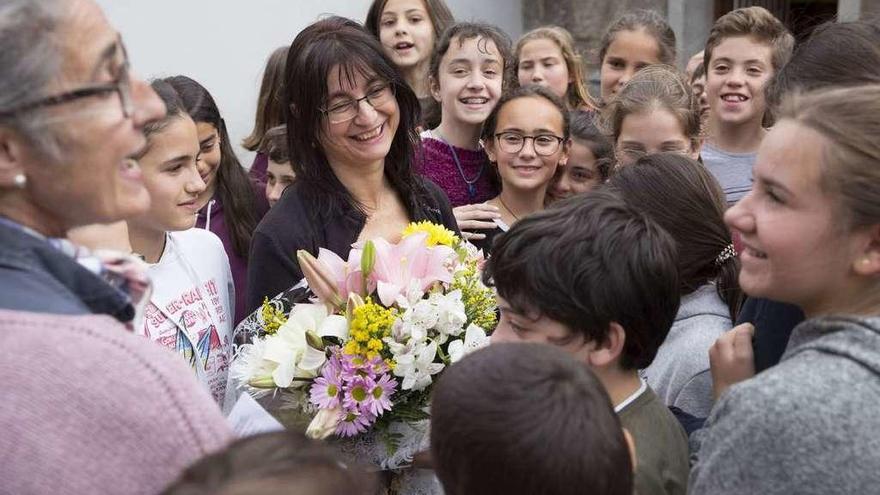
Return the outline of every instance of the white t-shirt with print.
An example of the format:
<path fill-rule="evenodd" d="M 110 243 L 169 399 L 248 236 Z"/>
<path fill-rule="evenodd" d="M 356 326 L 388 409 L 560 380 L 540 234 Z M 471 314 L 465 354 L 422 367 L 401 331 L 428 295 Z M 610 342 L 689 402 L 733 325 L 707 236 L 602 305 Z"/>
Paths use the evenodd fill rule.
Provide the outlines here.
<path fill-rule="evenodd" d="M 234 307 L 234 287 L 228 259 L 219 238 L 211 232 L 201 229 L 191 229 L 186 231 L 167 233 L 165 250 L 157 263 L 149 266 L 148 272 L 153 284 L 153 291 L 146 309 L 143 326 L 135 331 L 181 354 L 192 367 L 197 376 L 219 404 L 223 404 L 232 349 L 233 332 L 232 311 Z"/>

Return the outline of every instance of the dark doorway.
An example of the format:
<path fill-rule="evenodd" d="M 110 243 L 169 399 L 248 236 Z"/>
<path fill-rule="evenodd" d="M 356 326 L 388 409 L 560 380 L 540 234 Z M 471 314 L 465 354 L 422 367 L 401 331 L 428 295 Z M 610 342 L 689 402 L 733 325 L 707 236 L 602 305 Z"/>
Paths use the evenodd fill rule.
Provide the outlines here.
<path fill-rule="evenodd" d="M 814 27 L 825 22 L 832 21 L 836 18 L 838 7 L 838 0 L 715 0 L 715 19 L 735 9 L 751 6 L 760 6 L 766 8 L 783 21 L 799 42 L 809 35 Z"/>

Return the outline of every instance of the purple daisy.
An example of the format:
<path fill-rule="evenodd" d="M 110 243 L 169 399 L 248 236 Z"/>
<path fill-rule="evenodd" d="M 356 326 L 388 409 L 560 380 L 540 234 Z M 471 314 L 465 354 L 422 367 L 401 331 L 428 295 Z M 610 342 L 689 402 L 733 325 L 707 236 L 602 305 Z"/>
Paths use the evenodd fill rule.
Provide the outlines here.
<path fill-rule="evenodd" d="M 379 380 L 373 384 L 373 386 L 368 392 L 368 396 L 365 402 L 368 411 L 375 416 L 380 416 L 383 412 L 392 410 L 392 405 L 391 397 L 395 391 L 397 386 L 397 381 L 387 374 L 383 374 Z"/>
<path fill-rule="evenodd" d="M 330 409 L 339 406 L 342 391 L 342 387 L 338 375 L 328 377 L 322 374 L 322 376 L 318 377 L 313 383 L 310 388 L 310 402 L 322 409 Z"/>
<path fill-rule="evenodd" d="M 368 364 L 372 371 L 372 378 L 375 379 L 379 375 L 385 373 L 389 370 L 389 365 L 379 356 L 377 356 L 370 360 Z"/>
<path fill-rule="evenodd" d="M 346 380 L 342 402 L 342 404 L 346 411 L 362 413 L 369 410 L 367 402 L 369 400 L 371 392 L 375 385 L 375 383 L 370 377 L 356 376 Z"/>
<path fill-rule="evenodd" d="M 344 373 L 354 376 L 355 375 L 364 377 L 375 378 L 375 375 L 372 369 L 371 362 L 363 356 L 358 354 L 348 355 L 342 354 L 342 369 Z"/>
<path fill-rule="evenodd" d="M 336 434 L 342 437 L 350 437 L 366 431 L 375 418 L 371 417 L 367 414 L 359 414 L 348 411 L 340 421 L 336 429 Z"/>
<path fill-rule="evenodd" d="M 310 394 L 309 401 L 323 409 L 329 409 L 339 406 L 342 392 L 341 370 L 341 366 L 334 350 L 330 357 L 321 370 L 321 376 L 315 379 L 309 390 Z"/>

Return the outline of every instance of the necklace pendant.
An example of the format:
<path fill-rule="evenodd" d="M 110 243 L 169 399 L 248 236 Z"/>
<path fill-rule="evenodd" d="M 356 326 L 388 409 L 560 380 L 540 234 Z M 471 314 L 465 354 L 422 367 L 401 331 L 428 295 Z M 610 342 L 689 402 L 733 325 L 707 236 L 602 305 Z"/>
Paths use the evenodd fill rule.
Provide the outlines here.
<path fill-rule="evenodd" d="M 468 189 L 468 194 L 471 200 L 473 200 L 476 196 L 476 188 L 475 184 L 470 183 L 466 185 Z"/>

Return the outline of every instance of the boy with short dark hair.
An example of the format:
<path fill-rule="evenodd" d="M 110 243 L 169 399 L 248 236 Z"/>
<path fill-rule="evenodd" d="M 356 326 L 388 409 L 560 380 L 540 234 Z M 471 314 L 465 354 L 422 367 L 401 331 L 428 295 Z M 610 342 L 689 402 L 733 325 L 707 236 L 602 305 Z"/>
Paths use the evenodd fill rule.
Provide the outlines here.
<path fill-rule="evenodd" d="M 605 390 L 590 370 L 560 350 L 547 345 L 508 343 L 493 345 L 469 355 L 446 370 L 435 387 L 432 401 L 431 448 L 435 469 L 447 495 L 468 495 L 502 493 L 508 495 L 545 493 L 579 495 L 585 493 L 609 495 L 631 495 L 633 488 L 632 460 L 627 440 Z"/>
<path fill-rule="evenodd" d="M 491 342 L 522 341 L 549 343 L 564 350 L 592 369 L 606 389 L 623 425 L 634 436 L 638 461 L 635 476 L 636 492 L 648 494 L 685 494 L 688 476 L 687 439 L 679 423 L 637 373 L 650 364 L 673 323 L 680 302 L 675 243 L 658 225 L 607 190 L 595 190 L 588 194 L 565 200 L 557 206 L 522 219 L 496 241 L 483 276 L 496 286 L 501 317 Z"/>
<path fill-rule="evenodd" d="M 286 187 L 290 185 L 297 179 L 291 165 L 288 147 L 286 124 L 269 129 L 265 134 L 258 150 L 268 156 L 265 194 L 270 207 L 277 203 Z"/>
<path fill-rule="evenodd" d="M 719 18 L 711 29 L 705 48 L 706 92 L 710 108 L 709 117 L 709 139 L 702 147 L 701 156 L 704 163 L 718 180 L 727 197 L 728 204 L 734 204 L 751 189 L 751 170 L 754 163 L 757 149 L 766 132 L 764 124 L 767 107 L 764 92 L 766 84 L 791 56 L 795 39 L 782 23 L 767 10 L 761 7 L 749 7 L 734 10 Z"/>

